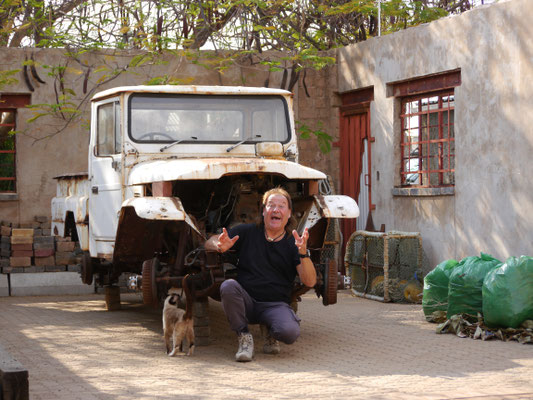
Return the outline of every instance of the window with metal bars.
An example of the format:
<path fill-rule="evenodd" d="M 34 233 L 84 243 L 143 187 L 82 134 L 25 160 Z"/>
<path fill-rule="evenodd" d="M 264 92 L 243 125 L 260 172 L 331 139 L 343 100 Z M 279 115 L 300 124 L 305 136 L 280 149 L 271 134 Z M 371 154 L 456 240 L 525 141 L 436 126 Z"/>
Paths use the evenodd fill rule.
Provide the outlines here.
<path fill-rule="evenodd" d="M 401 98 L 401 182 L 403 187 L 439 187 L 454 186 L 455 156 L 454 111 L 454 89 Z"/>
<path fill-rule="evenodd" d="M 14 109 L 0 109 L 0 193 L 3 192 L 12 193 L 16 192 L 16 156 L 15 137 L 13 133 L 15 130 L 15 115 L 16 113 Z"/>

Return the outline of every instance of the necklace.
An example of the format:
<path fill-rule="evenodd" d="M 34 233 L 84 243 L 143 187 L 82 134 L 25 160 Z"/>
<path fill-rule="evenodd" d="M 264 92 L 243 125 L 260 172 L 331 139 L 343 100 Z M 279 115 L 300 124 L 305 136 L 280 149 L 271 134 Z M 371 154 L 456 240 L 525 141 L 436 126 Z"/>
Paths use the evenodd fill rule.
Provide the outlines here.
<path fill-rule="evenodd" d="M 285 231 L 284 231 L 278 236 L 274 238 L 270 238 L 267 233 L 265 229 L 265 238 L 266 238 L 268 242 L 272 242 L 276 241 L 281 238 L 281 237 L 285 235 Z"/>

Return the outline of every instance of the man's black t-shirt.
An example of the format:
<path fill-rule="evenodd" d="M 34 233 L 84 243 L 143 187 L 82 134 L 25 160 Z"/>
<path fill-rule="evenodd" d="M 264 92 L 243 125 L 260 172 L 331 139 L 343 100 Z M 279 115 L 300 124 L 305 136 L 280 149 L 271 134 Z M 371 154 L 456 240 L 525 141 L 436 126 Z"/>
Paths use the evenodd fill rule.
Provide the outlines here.
<path fill-rule="evenodd" d="M 266 240 L 263 228 L 254 224 L 242 224 L 228 230 L 228 234 L 232 238 L 239 234 L 239 238 L 232 248 L 237 252 L 239 259 L 237 267 L 237 280 L 250 296 L 257 301 L 267 302 L 282 301 L 290 304 L 292 289 L 297 272 L 296 266 L 300 264 L 300 260 L 294 237 L 288 234 L 278 242 L 270 242 Z"/>

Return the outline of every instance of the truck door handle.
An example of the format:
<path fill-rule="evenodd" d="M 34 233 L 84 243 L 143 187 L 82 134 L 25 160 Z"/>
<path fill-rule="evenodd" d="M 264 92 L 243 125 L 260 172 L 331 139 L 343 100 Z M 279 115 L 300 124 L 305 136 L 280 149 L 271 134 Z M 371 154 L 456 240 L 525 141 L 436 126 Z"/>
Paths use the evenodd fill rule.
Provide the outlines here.
<path fill-rule="evenodd" d="M 93 194 L 98 194 L 98 186 L 92 186 L 92 187 L 91 189 Z"/>

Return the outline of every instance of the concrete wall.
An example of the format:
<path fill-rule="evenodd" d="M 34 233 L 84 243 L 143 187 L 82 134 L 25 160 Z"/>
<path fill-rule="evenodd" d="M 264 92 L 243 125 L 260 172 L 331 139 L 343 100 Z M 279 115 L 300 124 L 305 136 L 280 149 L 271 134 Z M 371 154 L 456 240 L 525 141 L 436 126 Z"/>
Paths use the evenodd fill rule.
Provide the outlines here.
<path fill-rule="evenodd" d="M 22 71 L 15 76 L 19 82 L 0 89 L 0 94 L 30 93 L 32 105 L 55 103 L 56 93 L 59 89 L 59 83 L 53 76 L 49 76 L 50 69 L 45 66 L 65 66 L 64 86 L 73 90 L 72 103 L 82 104 L 83 118 L 69 124 L 59 117 L 44 117 L 33 123 L 28 123 L 35 110 L 25 108 L 19 109 L 16 122 L 19 133 L 16 138 L 17 160 L 17 195 L 15 200 L 8 200 L 11 196 L 0 195 L 0 220 L 21 224 L 32 222 L 35 216 L 50 216 L 50 202 L 56 191 L 56 183 L 53 177 L 62 174 L 87 171 L 89 100 L 94 92 L 118 86 L 143 84 L 152 78 L 166 75 L 185 84 L 213 85 L 262 86 L 269 77 L 269 87 L 281 87 L 282 72 L 269 72 L 262 66 L 251 66 L 244 60 L 241 66 L 235 65 L 221 73 L 212 68 L 207 68 L 199 64 L 209 64 L 209 57 L 196 61 L 183 56 L 169 54 L 161 56 L 161 62 L 154 64 L 147 63 L 117 75 L 109 83 L 101 84 L 106 75 L 114 76 L 110 71 L 124 69 L 136 54 L 132 53 L 86 53 L 76 60 L 66 58 L 62 50 L 34 49 L 19 49 L 1 48 L 0 70 L 21 69 L 25 59 L 35 58 L 37 72 L 47 84 L 40 84 L 32 79 L 35 89 L 32 93 L 25 83 Z M 91 68 L 86 93 L 83 89 L 85 74 L 89 66 Z M 61 134 L 50 135 L 61 128 Z M 298 96 L 296 87 L 295 102 Z"/>
<path fill-rule="evenodd" d="M 397 33 L 376 38 L 338 50 L 338 87 L 341 92 L 373 86 L 375 99 L 371 105 L 371 131 L 376 140 L 372 148 L 372 197 L 377 206 L 373 216 L 375 225 L 386 224 L 386 230 L 418 231 L 422 233 L 425 251 L 433 265 L 445 259 L 476 255 L 483 251 L 502 259 L 512 255 L 533 254 L 533 131 L 533 25 L 531 21 L 533 2 L 529 0 L 515 0 L 478 8 L 468 12 Z M 387 89 L 389 83 L 457 69 L 461 70 L 462 84 L 455 89 L 455 129 L 456 151 L 454 196 L 410 197 L 392 196 L 392 188 L 400 183 L 400 153 L 399 100 L 391 96 Z"/>

